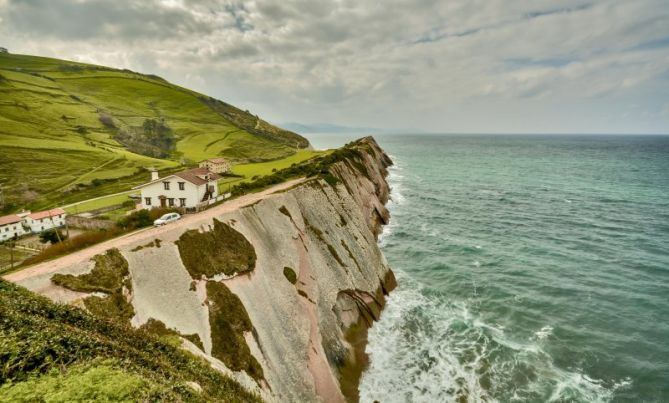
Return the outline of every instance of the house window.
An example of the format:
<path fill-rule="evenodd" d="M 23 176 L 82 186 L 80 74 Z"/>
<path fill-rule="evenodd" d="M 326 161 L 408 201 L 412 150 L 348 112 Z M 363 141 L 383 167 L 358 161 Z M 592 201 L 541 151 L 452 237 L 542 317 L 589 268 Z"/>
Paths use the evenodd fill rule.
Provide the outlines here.
<path fill-rule="evenodd" d="M 186 205 L 186 198 L 181 198 L 179 199 L 180 203 L 180 207 L 185 207 Z"/>
<path fill-rule="evenodd" d="M 173 207 L 175 204 L 175 199 L 173 198 L 168 198 L 168 203 L 170 207 Z"/>
<path fill-rule="evenodd" d="M 178 182 L 179 190 L 185 190 L 185 182 Z"/>
<path fill-rule="evenodd" d="M 149 197 L 145 197 L 145 205 L 150 206 L 151 204 L 151 198 Z"/>
<path fill-rule="evenodd" d="M 164 186 L 164 190 L 170 190 L 170 183 L 168 182 L 163 182 Z"/>

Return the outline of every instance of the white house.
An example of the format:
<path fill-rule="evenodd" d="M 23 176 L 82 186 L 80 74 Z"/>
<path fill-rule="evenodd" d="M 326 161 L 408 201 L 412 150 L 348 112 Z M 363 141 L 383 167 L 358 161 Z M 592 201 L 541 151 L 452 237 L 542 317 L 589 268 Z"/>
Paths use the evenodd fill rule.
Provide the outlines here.
<path fill-rule="evenodd" d="M 25 224 L 29 227 L 31 232 L 37 233 L 54 228 L 58 228 L 65 225 L 66 213 L 63 209 L 58 208 L 29 214 L 24 217 Z"/>
<path fill-rule="evenodd" d="M 231 164 L 224 158 L 211 158 L 213 159 L 208 159 L 200 162 L 199 165 L 200 168 L 205 168 L 212 172 L 217 173 L 226 173 L 231 171 Z"/>
<path fill-rule="evenodd" d="M 0 242 L 3 241 L 14 238 L 14 236 L 21 236 L 27 233 L 27 232 L 23 226 L 23 218 L 17 215 L 14 214 L 0 217 Z"/>
<path fill-rule="evenodd" d="M 219 196 L 217 180 L 222 176 L 212 172 L 205 168 L 195 168 L 190 170 L 180 172 L 161 178 L 158 177 L 158 172 L 152 171 L 152 180 L 145 184 L 138 186 L 132 189 L 141 189 L 141 208 L 148 209 L 159 207 L 173 207 L 191 209 L 207 205 L 213 202 Z"/>

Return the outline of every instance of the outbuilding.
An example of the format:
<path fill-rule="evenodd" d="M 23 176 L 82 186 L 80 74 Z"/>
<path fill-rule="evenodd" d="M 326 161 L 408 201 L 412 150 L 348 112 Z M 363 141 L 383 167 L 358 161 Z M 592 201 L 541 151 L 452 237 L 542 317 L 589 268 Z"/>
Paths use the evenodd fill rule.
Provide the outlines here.
<path fill-rule="evenodd" d="M 199 165 L 200 168 L 205 168 L 214 173 L 229 173 L 231 170 L 231 165 L 229 161 L 224 158 L 212 158 L 200 162 Z"/>

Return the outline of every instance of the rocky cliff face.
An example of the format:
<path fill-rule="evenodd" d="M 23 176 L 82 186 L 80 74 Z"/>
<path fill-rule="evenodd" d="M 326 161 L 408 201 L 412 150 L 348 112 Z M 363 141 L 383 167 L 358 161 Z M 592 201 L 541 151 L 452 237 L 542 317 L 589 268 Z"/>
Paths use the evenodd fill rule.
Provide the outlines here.
<path fill-rule="evenodd" d="M 364 348 L 367 330 L 378 317 L 384 304 L 384 296 L 395 287 L 394 276 L 377 245 L 377 237 L 389 217 L 385 204 L 390 194 L 385 178 L 390 161 L 372 138 L 365 138 L 347 147 L 345 157 L 332 165 L 324 179 L 311 179 L 245 207 L 188 225 L 176 224 L 154 236 L 119 246 L 118 250 L 127 263 L 125 281 L 117 286 L 132 307 L 132 325 L 139 326 L 159 322 L 185 336 L 184 345 L 262 396 L 265 401 L 357 401 L 357 383 L 365 362 Z M 50 296 L 89 306 L 91 296 L 64 274 L 80 277 L 94 269 L 95 262 L 83 261 L 61 269 L 58 283 L 75 291 L 50 292 Z M 44 283 L 33 279 L 21 284 L 39 291 Z M 93 296 L 99 300 L 112 297 L 96 292 Z"/>

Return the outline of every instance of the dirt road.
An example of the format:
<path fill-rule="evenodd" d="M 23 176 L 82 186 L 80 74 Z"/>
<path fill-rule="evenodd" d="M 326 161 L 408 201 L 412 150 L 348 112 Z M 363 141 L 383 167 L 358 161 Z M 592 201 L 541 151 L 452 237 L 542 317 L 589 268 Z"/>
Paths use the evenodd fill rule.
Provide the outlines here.
<path fill-rule="evenodd" d="M 201 222 L 206 222 L 222 214 L 234 211 L 242 207 L 253 204 L 267 197 L 273 193 L 287 189 L 306 180 L 302 178 L 286 182 L 257 193 L 248 194 L 228 201 L 220 205 L 196 214 L 185 215 L 180 221 L 160 227 L 152 227 L 136 231 L 110 240 L 53 260 L 44 262 L 4 276 L 7 281 L 18 282 L 32 277 L 54 272 L 77 263 L 90 260 L 94 256 L 102 253 L 111 248 L 118 248 L 140 240 L 157 237 L 162 233 L 173 230 L 177 226 L 187 226 Z"/>

